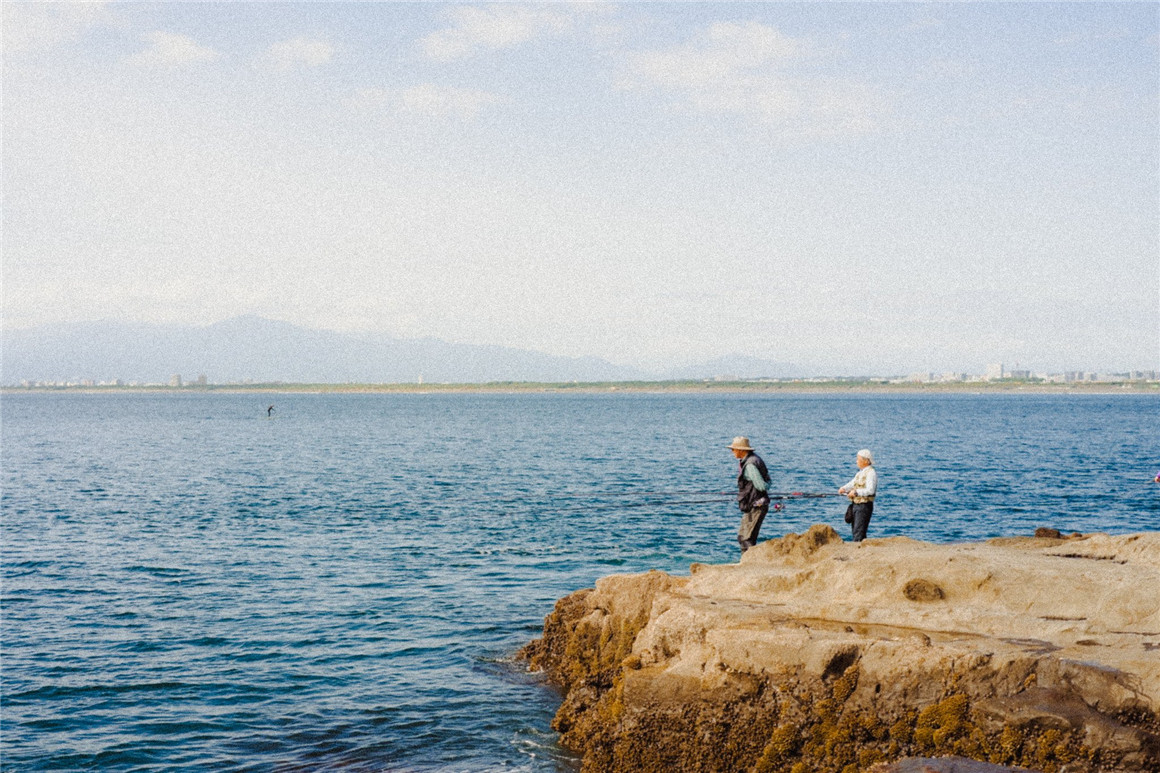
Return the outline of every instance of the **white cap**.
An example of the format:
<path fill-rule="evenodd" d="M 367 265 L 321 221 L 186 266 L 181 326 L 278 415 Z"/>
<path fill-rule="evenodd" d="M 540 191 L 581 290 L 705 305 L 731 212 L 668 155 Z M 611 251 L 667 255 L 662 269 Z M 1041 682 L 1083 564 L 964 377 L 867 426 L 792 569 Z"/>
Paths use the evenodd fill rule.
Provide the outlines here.
<path fill-rule="evenodd" d="M 870 464 L 873 464 L 873 457 L 871 451 L 867 449 L 862 449 L 857 452 L 856 456 L 866 459 Z"/>

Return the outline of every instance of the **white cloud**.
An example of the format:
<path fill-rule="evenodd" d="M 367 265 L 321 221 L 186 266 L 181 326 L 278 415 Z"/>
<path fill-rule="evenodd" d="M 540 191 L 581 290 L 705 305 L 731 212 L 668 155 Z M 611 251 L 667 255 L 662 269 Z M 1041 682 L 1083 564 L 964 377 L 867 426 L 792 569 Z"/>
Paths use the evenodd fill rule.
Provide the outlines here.
<path fill-rule="evenodd" d="M 50 49 L 77 40 L 106 17 L 107 4 L 102 0 L 93 2 L 25 3 L 5 2 L 3 8 L 3 45 L 6 56 L 17 55 Z"/>
<path fill-rule="evenodd" d="M 696 40 L 676 48 L 630 54 L 627 59 L 627 75 L 620 80 L 621 87 L 629 90 L 657 88 L 675 94 L 688 109 L 705 113 L 731 113 L 756 118 L 785 135 L 820 136 L 873 131 L 885 110 L 884 98 L 871 86 L 833 78 L 800 76 L 799 71 L 816 52 L 807 41 L 788 37 L 775 28 L 755 22 L 711 24 Z"/>
<path fill-rule="evenodd" d="M 202 46 L 191 38 L 179 34 L 158 30 L 141 35 L 149 44 L 146 49 L 130 57 L 128 61 L 138 65 L 152 67 L 166 67 L 211 61 L 220 58 L 220 53 L 211 48 Z"/>
<path fill-rule="evenodd" d="M 334 51 L 333 47 L 329 42 L 308 39 L 304 36 L 275 43 L 268 48 L 261 59 L 268 66 L 280 71 L 287 71 L 295 68 L 320 66 L 330 61 Z"/>
<path fill-rule="evenodd" d="M 502 101 L 497 95 L 487 92 L 425 83 L 403 89 L 389 89 L 367 88 L 357 91 L 349 103 L 352 108 L 364 110 L 386 110 L 397 114 L 439 118 L 473 119 L 486 107 Z"/>
<path fill-rule="evenodd" d="M 701 41 L 675 49 L 634 54 L 630 58 L 630 64 L 634 72 L 649 82 L 663 87 L 694 90 L 716 88 L 724 82 L 741 78 L 754 71 L 798 56 L 803 48 L 801 43 L 783 35 L 774 28 L 750 22 L 745 24 L 719 23 L 711 25 Z"/>
<path fill-rule="evenodd" d="M 527 42 L 544 35 L 559 35 L 571 29 L 574 21 L 569 14 L 558 9 L 540 6 L 496 5 L 488 7 L 462 6 L 449 11 L 451 26 L 428 35 L 420 41 L 428 57 L 444 61 L 468 58 L 481 51 L 507 48 Z"/>
<path fill-rule="evenodd" d="M 492 94 L 481 91 L 437 86 L 433 84 L 422 84 L 400 91 L 398 97 L 401 112 L 434 117 L 450 116 L 464 118 L 472 118 L 485 106 L 496 102 L 497 98 Z"/>

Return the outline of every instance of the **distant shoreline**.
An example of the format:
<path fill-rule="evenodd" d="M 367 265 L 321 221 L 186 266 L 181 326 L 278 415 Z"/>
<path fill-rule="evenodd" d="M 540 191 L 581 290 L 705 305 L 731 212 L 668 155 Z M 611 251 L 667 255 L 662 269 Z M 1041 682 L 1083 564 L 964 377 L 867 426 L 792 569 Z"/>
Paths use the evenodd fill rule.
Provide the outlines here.
<path fill-rule="evenodd" d="M 589 394 L 627 393 L 701 394 L 852 394 L 1134 394 L 1160 394 L 1160 382 L 1133 381 L 1085 383 L 1047 383 L 1016 381 L 923 383 L 907 382 L 895 383 L 876 379 L 861 380 L 787 381 L 639 381 L 617 382 L 531 382 L 338 384 L 278 383 L 186 385 L 181 386 L 139 385 L 0 386 L 0 394 L 39 393 L 83 394 L 295 394 L 433 394 L 456 393 L 566 393 Z"/>

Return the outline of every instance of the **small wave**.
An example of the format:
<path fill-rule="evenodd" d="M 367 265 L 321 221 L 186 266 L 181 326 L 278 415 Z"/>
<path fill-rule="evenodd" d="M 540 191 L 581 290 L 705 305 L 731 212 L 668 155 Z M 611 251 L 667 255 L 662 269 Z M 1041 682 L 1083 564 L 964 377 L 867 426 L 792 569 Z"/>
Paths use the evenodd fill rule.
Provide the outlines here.
<path fill-rule="evenodd" d="M 34 560 L 26 560 L 7 563 L 8 569 L 34 569 L 52 567 L 56 565 L 56 561 Z"/>
<path fill-rule="evenodd" d="M 185 682 L 146 682 L 148 683 L 125 684 L 115 683 L 69 686 L 49 685 L 18 693 L 10 694 L 6 699 L 11 702 L 42 700 L 66 700 L 77 697 L 110 696 L 135 693 L 179 692 L 200 689 L 201 685 Z"/>
<path fill-rule="evenodd" d="M 189 576 L 193 574 L 192 570 L 172 567 L 163 567 L 139 565 L 125 567 L 123 571 L 134 573 L 142 573 L 160 577 L 180 577 Z"/>

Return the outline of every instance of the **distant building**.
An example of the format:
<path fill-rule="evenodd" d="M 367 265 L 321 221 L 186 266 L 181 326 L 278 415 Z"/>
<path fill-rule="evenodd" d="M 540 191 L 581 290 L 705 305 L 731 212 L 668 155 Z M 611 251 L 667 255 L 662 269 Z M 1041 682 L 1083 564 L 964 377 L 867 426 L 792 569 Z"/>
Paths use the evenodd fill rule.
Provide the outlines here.
<path fill-rule="evenodd" d="M 207 378 L 206 374 L 202 373 L 197 376 L 196 382 L 195 382 L 197 386 L 203 386 L 201 387 L 207 386 Z"/>
<path fill-rule="evenodd" d="M 1016 370 L 1014 369 L 1005 374 L 1007 378 L 1025 380 L 1031 378 L 1032 374 L 1031 370 L 1021 369 Z"/>
<path fill-rule="evenodd" d="M 180 374 L 172 374 L 169 381 L 169 386 L 179 388 L 183 386 L 182 377 Z"/>
<path fill-rule="evenodd" d="M 989 364 L 986 368 L 984 376 L 985 380 L 997 380 L 1005 377 L 1004 365 L 1001 363 L 996 364 Z"/>

